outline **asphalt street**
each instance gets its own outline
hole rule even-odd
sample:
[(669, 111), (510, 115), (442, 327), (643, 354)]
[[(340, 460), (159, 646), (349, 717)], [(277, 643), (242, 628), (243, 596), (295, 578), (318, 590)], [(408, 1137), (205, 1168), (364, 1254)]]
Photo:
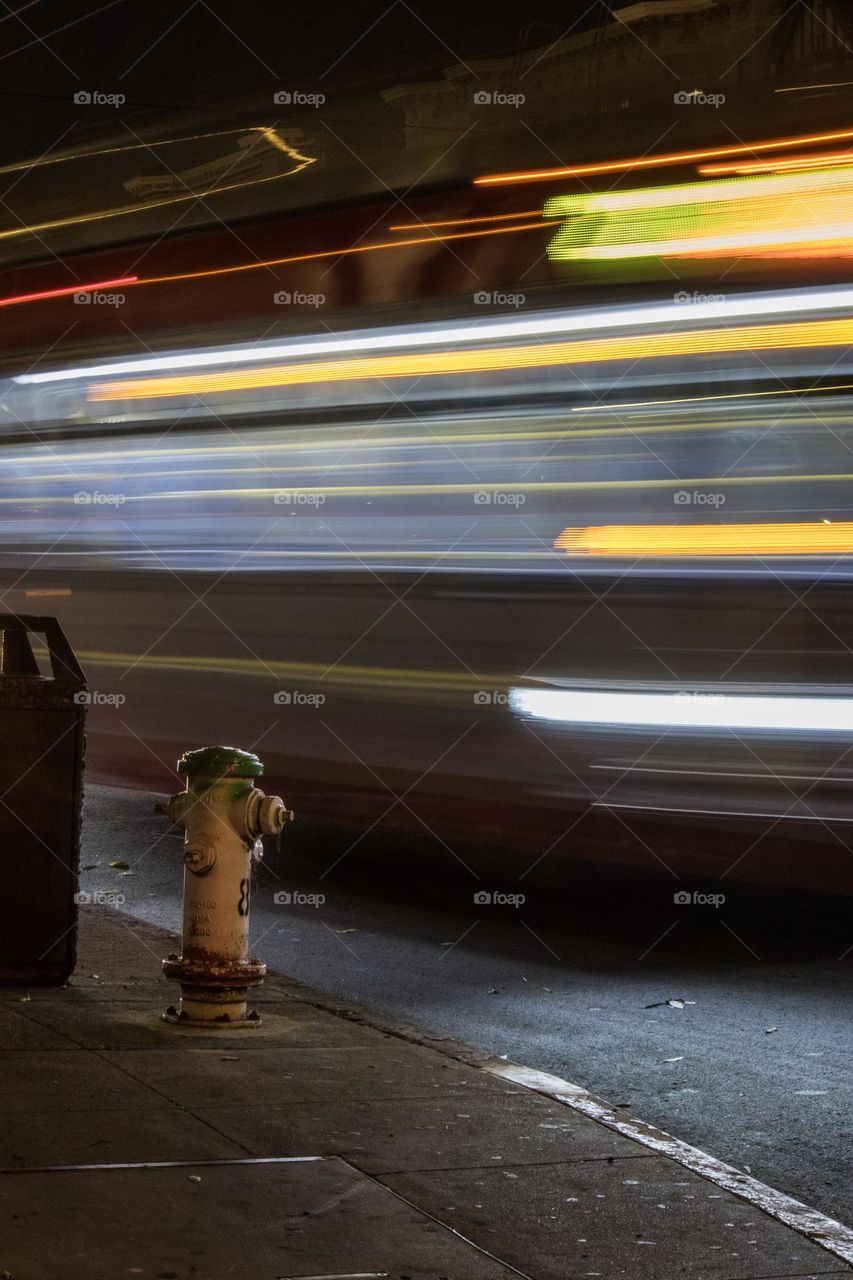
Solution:
[[(574, 1081), (625, 1109), (847, 1224), (853, 1222), (850, 1169), (851, 937), (846, 906), (808, 913), (795, 901), (743, 895), (743, 902), (676, 902), (671, 881), (608, 881), (590, 894), (574, 894), (571, 866), (548, 891), (541, 880), (520, 903), (521, 882), (490, 881), (487, 863), (430, 876), (429, 851), (395, 844), (376, 858), (339, 857), (356, 836), (333, 837), (308, 823), (288, 840), (287, 851), (269, 851), (256, 880), (252, 911), (253, 950), (271, 967), (327, 993)], [(180, 932), (182, 867), (180, 834), (154, 813), (151, 793), (90, 785), (85, 807), (82, 890), (105, 893), (128, 914)], [(140, 966), (152, 960), (139, 942)], [(128, 946), (137, 946), (129, 919)]]

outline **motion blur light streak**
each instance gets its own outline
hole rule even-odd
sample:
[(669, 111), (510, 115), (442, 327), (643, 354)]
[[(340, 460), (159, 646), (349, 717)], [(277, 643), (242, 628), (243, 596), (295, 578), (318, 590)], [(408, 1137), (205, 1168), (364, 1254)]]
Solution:
[(853, 139), (853, 130), (846, 130), (713, 148), (633, 157), (623, 160), (598, 162), (580, 165), (481, 176), (474, 180), (476, 185), (495, 185), (552, 180), (558, 178), (647, 169), (684, 164), (693, 161), (714, 159), (718, 157), (742, 155), (749, 156), (757, 152), (787, 149)]
[(512, 689), (509, 704), (518, 715), (578, 724), (673, 728), (696, 728), (749, 731), (778, 730), (790, 732), (853, 733), (853, 699), (833, 697), (777, 696), (753, 696), (703, 691), (695, 694), (681, 690), (665, 693), (617, 691)]
[(80, 284), (39, 292), (8, 297), (0, 299), (0, 307), (11, 306), (51, 298), (73, 295), (79, 293), (87, 293), (123, 285), (127, 285), (137, 282), (138, 276), (126, 276), (92, 283)]
[(104, 148), (84, 149), (58, 154), (48, 154), (29, 161), (17, 162), (0, 167), (0, 175), (19, 172), (31, 172), (58, 165), (110, 155), (122, 154), (133, 151), (150, 151), (154, 148), (206, 141), (215, 138), (234, 136), (243, 136), (253, 133), (258, 133), (273, 145), (289, 154), (293, 151), (286, 142), (278, 136), (274, 128), (267, 126), (247, 126), (178, 137), (128, 143)]
[(53, 383), (113, 375), (144, 374), (176, 369), (187, 369), (317, 355), (337, 355), (350, 352), (467, 344), (494, 339), (510, 339), (599, 330), (640, 328), (696, 320), (722, 320), (784, 314), (791, 318), (804, 313), (853, 309), (853, 289), (837, 286), (805, 291), (775, 291), (711, 301), (676, 302), (540, 313), (531, 316), (464, 320), (452, 325), (441, 323), (382, 329), (368, 333), (344, 332), (323, 338), (295, 339), (263, 345), (255, 344), (116, 360), (89, 365), (17, 375), (12, 381), (21, 385)]
[[(523, 495), (595, 492), (612, 493), (635, 490), (679, 490), (677, 486), (688, 485), (695, 486), (724, 483), (735, 486), (801, 485), (805, 483), (851, 483), (853, 474), (834, 473), (825, 475), (748, 475), (722, 478), (604, 479), (496, 483), (473, 480), (466, 483), (443, 482), (330, 485), (322, 483), (292, 486), (287, 491), (293, 500), (359, 497), (377, 498), (439, 495), (475, 497), (479, 492), (491, 495), (486, 502), (498, 501), (494, 495)], [(173, 501), (206, 503), (211, 500), (238, 498), (269, 501), (280, 489), (276, 485), (263, 486), (169, 489), (142, 493), (127, 500), (133, 503), (169, 502)], [(612, 526), (614, 530), (635, 530), (636, 554), (650, 553), (657, 548), (660, 556), (680, 553), (660, 550), (655, 531), (677, 531), (680, 526)], [(31, 496), (26, 500), (32, 508), (75, 503), (75, 497)], [(821, 554), (821, 547), (804, 552), (782, 546), (777, 554)], [(21, 507), (20, 497), (0, 498), (0, 506)], [(827, 539), (826, 553), (839, 554), (831, 539)], [(648, 546), (643, 544), (643, 531), (649, 531)], [(559, 539), (569, 536), (573, 531), (565, 530)], [(450, 551), (441, 551), (441, 559), (450, 555)], [(606, 554), (589, 549), (585, 554)], [(758, 554), (745, 549), (737, 554)], [(701, 554), (727, 554), (705, 550)], [(680, 554), (700, 554), (689, 549)], [(601, 532), (599, 527), (591, 527), (593, 533)]]
[(699, 167), (698, 171), (701, 175), (718, 176), (737, 174), (743, 175), (773, 172), (791, 172), (804, 169), (814, 169), (853, 165), (853, 151), (842, 152), (829, 152), (817, 153), (803, 157), (780, 157), (751, 162), (742, 161), (713, 164)]
[(853, 319), (809, 321), (801, 324), (762, 325), (670, 333), (636, 335), (571, 342), (367, 358), (296, 363), (240, 372), (218, 373), (92, 384), (88, 392), (90, 401), (127, 400), (210, 394), (219, 392), (344, 381), (462, 374), (634, 359), (703, 355), (723, 352), (853, 345)]
[(853, 522), (821, 523), (685, 525), (619, 525), (565, 529), (555, 541), (554, 548), (574, 554), (606, 556), (652, 556), (661, 557), (696, 556), (846, 555), (853, 551)]
[[(790, 228), (782, 231), (767, 230), (759, 232), (736, 231), (724, 234), (630, 243), (619, 240), (618, 244), (606, 246), (596, 245), (572, 251), (554, 247), (549, 249), (549, 255), (558, 260), (608, 260), (626, 258), (665, 257), (722, 257), (738, 255), (742, 257), (835, 257), (848, 256), (852, 253), (853, 221), (823, 222), (817, 225), (806, 219), (806, 225), (796, 231)], [(772, 217), (773, 205), (770, 201), (764, 211), (767, 222)], [(618, 238), (620, 232), (611, 230), (611, 234)], [(632, 218), (628, 214), (626, 223)]]
[[(632, 189), (625, 191), (586, 192), (554, 197), (546, 201), (544, 211), (546, 217), (604, 212), (636, 212), (648, 209), (663, 209), (737, 201), (761, 200), (773, 197), (820, 194), (824, 190), (849, 194), (853, 185), (853, 175), (838, 172), (831, 167), (825, 171), (784, 174), (758, 175), (742, 179), (730, 178), (714, 182), (697, 182)], [(752, 214), (754, 209), (750, 205), (745, 212)]]
[[(377, 692), (403, 697), (427, 693), (432, 697), (457, 699), (459, 694), (471, 696), (482, 687), (483, 676), (445, 669), (367, 666), (339, 663), (330, 668), (327, 662), (263, 660), (202, 654), (190, 657), (183, 655), (82, 650), (79, 657), (89, 666), (115, 668), (125, 671), (138, 666), (153, 671), (167, 670), (191, 673), (208, 673), (268, 682), (272, 676), (281, 681), (288, 680), (321, 688), (346, 686), (350, 693), (360, 693), (366, 696)], [(499, 688), (507, 688), (510, 678), (507, 674), (490, 673), (489, 680)], [(33, 595), (72, 594), (60, 591), (26, 592)]]
[[(828, 241), (823, 243), (803, 244), (794, 246), (782, 245), (775, 247), (757, 247), (751, 250), (748, 257), (755, 260), (763, 259), (777, 261), (794, 260), (798, 261), (819, 260), (830, 262), (839, 262), (853, 256), (853, 243), (846, 241)], [(709, 255), (696, 253), (691, 256), (695, 259)]]
[[(278, 174), (231, 183), (225, 183), (202, 190), (196, 190), (181, 180), (187, 190), (182, 194), (153, 201), (147, 201), (39, 222), (26, 224), (0, 230), (0, 239), (8, 239), (25, 235), (37, 235), (48, 231), (142, 213), (189, 201), (199, 201), (221, 193), (262, 185), (295, 175), (314, 162), (316, 158), (305, 156), (280, 138), (273, 129), (266, 127), (254, 127), (238, 131), (243, 134), (257, 132), (277, 150), (283, 152), (294, 161), (295, 167)], [(91, 155), (109, 154), (112, 150), (138, 149), (141, 144), (153, 154), (153, 148), (175, 142), (187, 141), (191, 139), (172, 139), (161, 143), (135, 144), (131, 147), (110, 149), (101, 152), (85, 153), (80, 156), (58, 157), (43, 163), (60, 163), (64, 160), (87, 158)], [(40, 161), (25, 165), (9, 166), (1, 172), (17, 168), (26, 170), (38, 169)], [(216, 134), (199, 136), (221, 136)]]
[(531, 209), (518, 212), (493, 215), (485, 215), (433, 221), (419, 220), (415, 222), (390, 225), (388, 229), (392, 231), (415, 230), (422, 228), (469, 225), (473, 224), (510, 221), (517, 218), (541, 217), (543, 212), (539, 209)]
[[(446, 241), (507, 234), (547, 227), (542, 219), (536, 222), (507, 227), (485, 229), (438, 236), (434, 235), (338, 248), (272, 259), (260, 260), (223, 267), (146, 277), (135, 277), (129, 282), (137, 286), (165, 284), (225, 276), (286, 265), (348, 256), (428, 244), (440, 244)], [(137, 212), (155, 207), (149, 204), (98, 216), (116, 216), (120, 213)], [(46, 229), (48, 223), (43, 226), (16, 229), (15, 234)], [(214, 193), (193, 193), (185, 198), (198, 199)], [(236, 189), (232, 187), (218, 187), (217, 192)], [(276, 180), (272, 178), (255, 180), (264, 182)], [(13, 232), (0, 232), (1, 238)], [(70, 221), (86, 221), (90, 219), (84, 218)], [(37, 300), (38, 294), (30, 300)]]
[(801, 396), (847, 390), (853, 390), (853, 384), (832, 384), (824, 387), (810, 387), (769, 391), (755, 391), (669, 398), (665, 399), (623, 402), (616, 402), (572, 407), (570, 411), (574, 413), (613, 413), (627, 409), (653, 410), (659, 408), (687, 404), (695, 404), (725, 402), (736, 400), (756, 400), (770, 397)]
[[(304, 416), (303, 408), (322, 407), (326, 394), (313, 390), (305, 399), (274, 389), (269, 419), (254, 418), (261, 397), (233, 398), (222, 426), (194, 404), (198, 417), (168, 434), (175, 416), (170, 406), (152, 438), (147, 430), (160, 405), (141, 401), (141, 435), (128, 415), (115, 424), (96, 421), (94, 439), (85, 418), (85, 403), (61, 388), (61, 418), (48, 447), (25, 436), (9, 415), (0, 492), (1, 558), (17, 577), (30, 561), (62, 573), (93, 569), (125, 572), (131, 592), (139, 571), (212, 570), (287, 574), (341, 572), (348, 580), (370, 569), (464, 574), (472, 571), (516, 580), (563, 576), (623, 575), (627, 563), (633, 578), (664, 575), (675, 598), (688, 564), (691, 580), (772, 577), (853, 580), (853, 556), (839, 552), (823, 527), (816, 547), (767, 556), (656, 557), (648, 545), (656, 526), (715, 520), (820, 523), (827, 517), (850, 522), (852, 434), (847, 393), (822, 398), (818, 416), (802, 404), (772, 400), (645, 410), (635, 421), (579, 418), (548, 402), (535, 403), (545, 378), (538, 369), (511, 381), (512, 404), (497, 410), (471, 404), (471, 383), (460, 381), (461, 404), (444, 404), (433, 390), (414, 418), (400, 409), (365, 433), (364, 418)], [(554, 548), (554, 539), (568, 526), (598, 529), (641, 524), (646, 543), (631, 558)], [(637, 368), (635, 389), (662, 386), (661, 373), (644, 360)], [(785, 377), (794, 357), (786, 354), (773, 365)], [(763, 384), (767, 356), (748, 377)], [(356, 401), (365, 402), (368, 383), (354, 383)], [(234, 433), (229, 429), (243, 410), (252, 416)], [(611, 366), (603, 366), (601, 385), (612, 387)], [(113, 641), (88, 643), (90, 649), (124, 647)], [(689, 369), (687, 387), (698, 385), (696, 367)]]
[(547, 224), (540, 220), (534, 223), (521, 224), (517, 226), (485, 229), (438, 236), (430, 236), (404, 239), (318, 251), (305, 254), (240, 264), (233, 266), (192, 272), (178, 273), (149, 277), (141, 277), (137, 283), (141, 285), (153, 285), (228, 275), (282, 265), (343, 257), (353, 254), (362, 254), (419, 245), (441, 243), (445, 241), (497, 235), (505, 235), (528, 230), (540, 229)]
[(845, 81), (841, 82), (829, 82), (774, 88), (773, 93), (788, 93), (805, 92), (833, 88), (846, 87), (853, 84), (853, 81)]
[(556, 261), (569, 261), (727, 253), (799, 246), (809, 249), (831, 245), (835, 252), (848, 251), (853, 234), (853, 170), (831, 169), (788, 174), (757, 176), (617, 192), (575, 194), (549, 199), (545, 206), (546, 216), (566, 216), (566, 221), (548, 247), (549, 256)]

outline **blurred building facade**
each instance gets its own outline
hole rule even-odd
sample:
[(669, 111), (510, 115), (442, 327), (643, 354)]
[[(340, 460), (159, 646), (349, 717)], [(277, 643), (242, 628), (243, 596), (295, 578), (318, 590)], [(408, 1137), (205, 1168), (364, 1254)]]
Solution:
[(853, 4), (848, 0), (811, 0), (808, 5), (781, 0), (643, 0), (612, 11), (603, 5), (595, 26), (533, 43), (534, 29), (523, 31), (513, 53), (449, 65), (439, 79), (396, 85), (382, 95), (404, 114), (406, 147), (417, 151), (449, 139), (449, 130), (471, 130), (481, 161), (507, 163), (507, 139), (515, 135), (517, 159), (536, 151), (540, 163), (564, 162), (570, 157), (635, 144), (653, 150), (689, 136), (700, 138), (743, 126), (753, 138), (765, 117), (769, 126), (789, 120), (796, 131), (805, 118), (829, 118), (844, 111), (853, 92)]

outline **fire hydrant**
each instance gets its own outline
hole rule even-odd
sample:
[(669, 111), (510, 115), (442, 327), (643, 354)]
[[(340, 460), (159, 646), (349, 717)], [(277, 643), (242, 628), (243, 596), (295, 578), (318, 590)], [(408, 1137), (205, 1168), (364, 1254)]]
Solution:
[(164, 975), (181, 985), (180, 1009), (170, 1007), (163, 1016), (166, 1021), (215, 1027), (259, 1026), (259, 1014), (247, 1010), (249, 988), (262, 983), (267, 965), (249, 957), (250, 884), (254, 865), (262, 855), (261, 834), (277, 835), (294, 815), (279, 797), (266, 795), (254, 786), (254, 778), (263, 773), (263, 764), (255, 754), (228, 747), (209, 747), (185, 753), (178, 762), (178, 772), (186, 777), (186, 789), (155, 808), (184, 829), (184, 901), (182, 955), (170, 955), (163, 962)]

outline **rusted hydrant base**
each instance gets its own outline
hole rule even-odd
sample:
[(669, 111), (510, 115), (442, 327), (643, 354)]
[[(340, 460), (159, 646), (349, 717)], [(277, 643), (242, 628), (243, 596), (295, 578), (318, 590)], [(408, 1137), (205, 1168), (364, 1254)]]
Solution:
[(178, 1009), (171, 1007), (162, 1015), (164, 1020), (174, 1025), (183, 1025), (219, 1029), (227, 1029), (259, 1026), (261, 1021), (258, 1011), (248, 1011), (249, 988), (261, 984), (266, 974), (266, 965), (256, 960), (238, 962), (216, 961), (211, 957), (201, 960), (172, 955), (163, 962), (164, 976), (179, 983), (181, 988), (181, 1001)]
[(254, 1010), (248, 1011), (246, 1000), (238, 1000), (224, 1008), (221, 1003), (213, 1003), (203, 998), (197, 999), (183, 992), (180, 1009), (170, 1006), (162, 1015), (162, 1020), (173, 1025), (193, 1027), (208, 1030), (224, 1030), (260, 1027), (262, 1020), (258, 1012)]

